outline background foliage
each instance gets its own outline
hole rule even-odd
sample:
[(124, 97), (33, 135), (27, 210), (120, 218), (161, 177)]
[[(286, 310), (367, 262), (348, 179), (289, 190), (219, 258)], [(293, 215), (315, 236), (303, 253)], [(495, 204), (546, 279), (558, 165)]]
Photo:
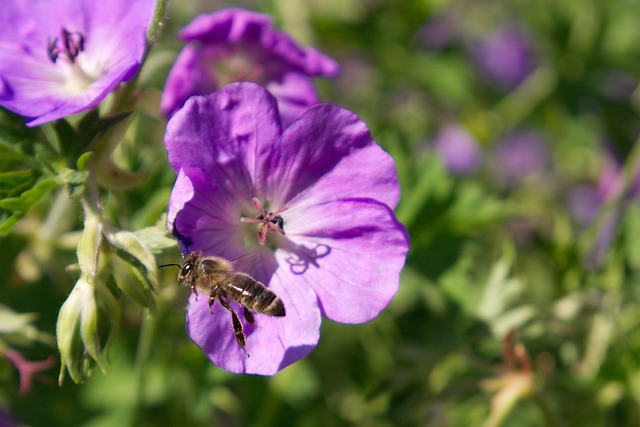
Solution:
[[(378, 143), (395, 157), (404, 193), (396, 214), (409, 230), (412, 246), (397, 297), (377, 319), (364, 325), (339, 325), (324, 319), (320, 344), (310, 356), (270, 378), (232, 375), (212, 365), (184, 334), (184, 305), (189, 291), (177, 287), (175, 270), (160, 271), (157, 296), (119, 294), (120, 325), (99, 369), (81, 385), (66, 378), (62, 387), (56, 385), (57, 365), (37, 376), (29, 393), (19, 394), (19, 374), (6, 359), (0, 359), (0, 407), (19, 423), (36, 426), (187, 425), (276, 425), (441, 426), (638, 425), (640, 421), (639, 325), (640, 209), (636, 191), (640, 61), (640, 3), (630, 1), (337, 0), (240, 2), (243, 6), (273, 14), (279, 27), (340, 61), (343, 74), (336, 80), (317, 83), (325, 99), (353, 110), (366, 121)], [(53, 339), (59, 309), (78, 278), (76, 254), (84, 219), (77, 197), (84, 182), (83, 158), (72, 130), (92, 123), (90, 118), (69, 120), (75, 128), (24, 128), (22, 119), (3, 112), (0, 124), (0, 230), (3, 234), (0, 262), (0, 351), (12, 345), (31, 360), (59, 359)], [(193, 1), (172, 3), (164, 33), (141, 72), (138, 108), (127, 120), (128, 130), (103, 171), (116, 181), (100, 193), (107, 217), (115, 229), (135, 231), (147, 242), (155, 242), (157, 264), (179, 261), (179, 250), (160, 233), (174, 176), (168, 165), (162, 140), (165, 122), (158, 110), (159, 95), (169, 68), (181, 46), (174, 34), (199, 12), (210, 12), (226, 6), (217, 1)], [(519, 82), (507, 84), (483, 68), (479, 49), (505, 25), (520, 29), (531, 55)], [(453, 173), (433, 140), (448, 124), (462, 128), (478, 143), (481, 155), (478, 168), (463, 175)], [(514, 150), (527, 160), (541, 158), (531, 169), (518, 159), (500, 154), (504, 137), (532, 131), (539, 140), (534, 151)], [(141, 305), (156, 305), (152, 322)], [(55, 149), (32, 141), (44, 140), (60, 141)], [(618, 190), (608, 190), (612, 174)], [(55, 165), (55, 177), (42, 165)], [(504, 337), (516, 330), (515, 343)]]

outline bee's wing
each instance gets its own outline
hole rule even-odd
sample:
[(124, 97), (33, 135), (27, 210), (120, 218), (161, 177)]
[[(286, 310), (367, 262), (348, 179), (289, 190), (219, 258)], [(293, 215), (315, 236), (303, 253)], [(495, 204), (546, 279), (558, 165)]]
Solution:
[(258, 254), (257, 250), (251, 250), (235, 257), (227, 259), (236, 267), (238, 268), (234, 268), (235, 271), (242, 271), (247, 269), (241, 267), (244, 265), (248, 265), (255, 264)]

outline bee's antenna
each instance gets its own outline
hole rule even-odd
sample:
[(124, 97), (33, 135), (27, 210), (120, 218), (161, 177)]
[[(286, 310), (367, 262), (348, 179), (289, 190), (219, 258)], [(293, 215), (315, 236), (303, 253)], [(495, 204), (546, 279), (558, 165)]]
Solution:
[(170, 266), (174, 266), (181, 267), (181, 265), (179, 264), (173, 263), (169, 263), (171, 264), (167, 264), (159, 265), (158, 268), (161, 268)]

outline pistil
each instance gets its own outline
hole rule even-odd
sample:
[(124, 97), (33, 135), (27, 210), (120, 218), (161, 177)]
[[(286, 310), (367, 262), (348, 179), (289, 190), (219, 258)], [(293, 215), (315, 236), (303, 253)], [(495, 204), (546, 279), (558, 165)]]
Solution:
[(259, 224), (258, 240), (260, 245), (264, 246), (266, 241), (266, 235), (269, 230), (275, 231), (283, 235), (285, 234), (284, 227), (284, 218), (279, 214), (283, 212), (288, 208), (284, 207), (274, 212), (267, 213), (257, 198), (253, 198), (254, 207), (261, 213), (255, 218), (251, 218), (241, 217), (241, 222), (248, 223), (255, 223)]

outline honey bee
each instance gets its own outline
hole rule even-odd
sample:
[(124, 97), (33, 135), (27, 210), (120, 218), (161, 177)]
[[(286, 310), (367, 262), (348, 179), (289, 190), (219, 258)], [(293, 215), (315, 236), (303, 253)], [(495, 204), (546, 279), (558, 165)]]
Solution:
[(200, 292), (209, 294), (208, 304), (211, 313), (214, 313), (212, 307), (217, 298), (223, 307), (231, 313), (234, 333), (237, 342), (248, 357), (249, 355), (246, 350), (246, 338), (243, 325), (234, 309), (230, 306), (228, 301), (232, 300), (238, 303), (243, 307), (245, 320), (254, 324), (254, 318), (251, 311), (271, 316), (282, 317), (286, 315), (284, 305), (281, 299), (263, 284), (247, 274), (235, 272), (231, 261), (220, 257), (212, 256), (206, 256), (199, 252), (190, 252), (180, 267), (178, 281), (179, 285), (189, 286), (196, 295)]

